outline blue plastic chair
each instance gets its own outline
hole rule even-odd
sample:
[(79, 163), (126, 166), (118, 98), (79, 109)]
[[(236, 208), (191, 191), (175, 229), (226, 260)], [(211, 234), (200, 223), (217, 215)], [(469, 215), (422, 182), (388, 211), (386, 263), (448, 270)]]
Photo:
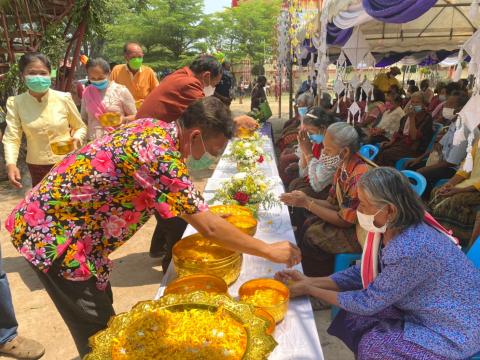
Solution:
[(372, 161), (378, 154), (379, 150), (379, 149), (373, 145), (367, 144), (366, 144), (362, 146), (359, 151), (359, 154), (365, 158)]
[(447, 183), (450, 179), (441, 179), (437, 181), (434, 185), (434, 187), (438, 187), (442, 186)]
[[(335, 257), (334, 271), (335, 273), (341, 271), (342, 271), (348, 268), (356, 261), (361, 259), (362, 254), (360, 253), (345, 253), (341, 254), (337, 254)], [(337, 314), (339, 312), (339, 308), (335, 306), (332, 306), (331, 315), (332, 320)]]
[(426, 188), (427, 184), (427, 182), (424, 176), (417, 172), (410, 170), (404, 170), (400, 172), (405, 175), (409, 180), (413, 189), (419, 195), (417, 196), (422, 196)]
[(411, 160), (414, 160), (414, 158), (402, 158), (397, 161), (395, 165), (395, 168), (400, 171), (405, 170), (406, 166), (406, 163)]

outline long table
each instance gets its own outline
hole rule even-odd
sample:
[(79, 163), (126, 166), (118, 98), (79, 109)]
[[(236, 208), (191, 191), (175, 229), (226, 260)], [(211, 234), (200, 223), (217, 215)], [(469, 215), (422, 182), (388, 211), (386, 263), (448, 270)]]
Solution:
[[(290, 304), (285, 318), (276, 328), (274, 335), (278, 345), (268, 359), (281, 360), (291, 359), (304, 360), (324, 360), (323, 354), (316, 327), (311, 303), (307, 297), (290, 299)], [(258, 229), (255, 237), (269, 243), (285, 240), (295, 243), (295, 239), (287, 207), (283, 205), (268, 211), (260, 211), (259, 216)], [(241, 272), (237, 281), (230, 286), (229, 293), (235, 297), (238, 293), (238, 288), (245, 282), (254, 278), (271, 277), (278, 271), (284, 269), (284, 265), (276, 264), (262, 258), (244, 254)], [(237, 173), (236, 165), (222, 156), (212, 176), (208, 181), (203, 195), (206, 200), (212, 199), (214, 193), (221, 185), (224, 180)], [(272, 139), (269, 136), (264, 147), (269, 158), (259, 167), (273, 184), (272, 190), (277, 196), (285, 191), (277, 170)], [(155, 299), (160, 299), (167, 284), (177, 277), (172, 263), (171, 263), (162, 281), (160, 288), (157, 293)], [(197, 232), (193, 227), (188, 226), (185, 232), (184, 237)], [(270, 136), (271, 130), (267, 124), (262, 132)], [(297, 265), (296, 269), (302, 271), (301, 265)], [(229, 145), (224, 153), (229, 153)]]

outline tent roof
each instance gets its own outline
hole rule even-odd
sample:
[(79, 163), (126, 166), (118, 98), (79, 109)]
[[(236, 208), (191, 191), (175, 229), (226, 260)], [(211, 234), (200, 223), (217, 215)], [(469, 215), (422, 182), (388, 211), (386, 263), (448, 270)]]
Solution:
[[(456, 50), (476, 31), (478, 24), (471, 21), (468, 15), (471, 1), (465, 0), (438, 0), (435, 5), (420, 17), (410, 22), (402, 24), (385, 23), (375, 20), (371, 20), (361, 25), (360, 28), (368, 42), (372, 51), (384, 53), (393, 52), (436, 50)], [(349, 6), (359, 4), (361, 0), (331, 0), (326, 2), (323, 11), (328, 11), (328, 16), (330, 21), (342, 11), (348, 11)]]

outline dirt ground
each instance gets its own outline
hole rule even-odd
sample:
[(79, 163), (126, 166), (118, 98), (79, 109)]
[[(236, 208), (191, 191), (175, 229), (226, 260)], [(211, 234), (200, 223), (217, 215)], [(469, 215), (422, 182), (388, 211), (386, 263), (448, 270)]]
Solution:
[[(14, 303), (17, 319), (19, 323), (19, 333), (24, 336), (33, 338), (41, 342), (46, 348), (45, 360), (66, 360), (79, 359), (72, 339), (68, 330), (53, 304), (35, 275), (24, 260), (11, 245), (7, 232), (2, 228), (0, 235), (4, 268), (8, 275)], [(148, 255), (150, 241), (155, 225), (155, 219), (151, 219), (140, 231), (123, 246), (113, 253), (111, 257), (115, 264), (112, 279), (112, 285), (114, 297), (114, 306), (117, 313), (126, 311), (139, 301), (154, 298), (162, 278), (161, 260), (157, 259), (151, 259)], [(326, 329), (330, 323), (330, 311), (315, 311), (315, 317), (324, 354), (326, 360), (349, 360), (353, 359), (351, 352), (338, 340), (326, 334)], [(12, 189), (7, 182), (0, 182), (0, 218), (3, 223), (8, 214), (23, 196), (24, 191), (17, 191)], [(288, 108), (287, 97), (283, 97), (282, 118), (276, 118), (272, 119), (274, 130), (278, 130), (287, 118)], [(241, 106), (237, 100), (232, 105), (233, 113), (243, 113), (249, 109), (250, 100), (245, 100)], [(197, 174), (194, 178), (195, 183), (199, 189), (203, 189), (210, 173)], [(272, 98), (270, 102), (274, 115), (278, 117), (278, 103)]]

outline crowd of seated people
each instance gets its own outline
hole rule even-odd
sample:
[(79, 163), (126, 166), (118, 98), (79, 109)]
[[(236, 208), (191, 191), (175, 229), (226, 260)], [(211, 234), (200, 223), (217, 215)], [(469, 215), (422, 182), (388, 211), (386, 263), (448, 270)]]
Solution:
[[(469, 172), (463, 171), (463, 162), (467, 155), (467, 139), (470, 131), (464, 126), (462, 140), (454, 143), (458, 114), (470, 99), (465, 82), (439, 82), (433, 91), (428, 79), (420, 81), (420, 89), (410, 80), (406, 92), (396, 84), (391, 84), (387, 93), (375, 87), (371, 94), (367, 94), (359, 87), (357, 91), (339, 94), (332, 104), (325, 93), (318, 93), (322, 98), (318, 107), (313, 106), (315, 100), (311, 93), (302, 93), (296, 101), (295, 117), (287, 122), (277, 143), (277, 149), (280, 155), (279, 170), (287, 192), (282, 198), (283, 202), (292, 207), (291, 216), (298, 242), (303, 252), (304, 271), (309, 275), (326, 276), (333, 272), (334, 254), (361, 252), (360, 228), (357, 223), (356, 210), (358, 203), (356, 184), (364, 173), (371, 167), (380, 166), (394, 167), (403, 161), (403, 169), (414, 170), (425, 177), (427, 186), (422, 195), (423, 201), (439, 222), (449, 229), (459, 238), (463, 246), (469, 246), (479, 233), (474, 230), (480, 206), (480, 158), (475, 144), (472, 151), (473, 169)], [(372, 144), (378, 148), (378, 154), (371, 162), (356, 153), (363, 144)], [(354, 101), (360, 106), (360, 112), (354, 116), (347, 110)], [(480, 131), (474, 133), (476, 140)]]
[[(297, 99), (297, 104), (307, 108), (296, 112), (295, 118), (289, 121), (277, 143), (280, 154), (279, 170), (287, 192), (279, 199), (290, 208), (291, 221), (302, 256), (303, 274), (287, 271), (277, 274), (277, 278), (290, 284), (291, 296), (310, 295), (315, 308), (336, 305), (342, 310), (329, 330), (330, 334), (340, 337), (354, 352), (357, 358), (366, 358), (363, 353), (374, 343), (383, 344), (386, 338), (393, 341), (392, 348), (382, 348), (380, 358), (400, 358), (411, 351), (431, 359), (445, 359), (454, 356), (472, 355), (480, 350), (480, 316), (470, 317), (468, 307), (457, 307), (456, 319), (465, 319), (472, 343), (447, 335), (455, 332), (452, 321), (445, 319), (447, 325), (436, 324), (435, 311), (424, 317), (425, 311), (406, 304), (411, 301), (434, 306), (442, 290), (441, 281), (424, 282), (435, 272), (417, 271), (415, 266), (419, 260), (445, 274), (452, 274), (457, 271), (448, 261), (453, 255), (473, 277), (480, 279), (480, 273), (458, 248), (469, 249), (480, 233), (480, 131), (476, 128), (472, 135), (458, 115), (470, 99), (467, 81), (438, 82), (433, 90), (428, 79), (420, 80), (419, 87), (411, 80), (403, 90), (389, 75), (382, 78), (382, 90), (376, 87), (368, 95), (361, 89), (339, 93), (331, 106), (323, 97), (321, 107), (309, 106), (316, 102), (307, 93)], [(342, 253), (353, 254), (362, 257), (362, 268), (357, 266), (333, 275), (337, 256)], [(397, 170), (411, 170), (424, 177), (428, 186), (419, 194)], [(480, 309), (477, 296), (480, 286), (478, 282), (464, 293), (472, 308)], [(378, 252), (366, 259), (366, 244), (378, 235), (381, 239), (377, 243)], [(360, 155), (359, 148), (367, 144), (375, 146), (378, 150), (371, 159)], [(397, 275), (402, 280), (413, 279), (422, 286), (397, 286), (394, 279)], [(373, 277), (367, 278), (363, 266), (366, 260), (373, 262)], [(348, 111), (352, 103), (357, 103), (360, 111), (354, 115)], [(411, 330), (418, 335), (424, 331), (425, 337), (414, 340), (408, 334)], [(378, 330), (384, 323), (393, 330), (385, 332)], [(417, 329), (413, 331), (409, 325), (414, 317)], [(435, 337), (435, 347), (426, 337)], [(443, 253), (435, 255), (434, 245)], [(347, 302), (342, 293), (350, 296)], [(473, 146), (468, 146), (473, 138)]]

